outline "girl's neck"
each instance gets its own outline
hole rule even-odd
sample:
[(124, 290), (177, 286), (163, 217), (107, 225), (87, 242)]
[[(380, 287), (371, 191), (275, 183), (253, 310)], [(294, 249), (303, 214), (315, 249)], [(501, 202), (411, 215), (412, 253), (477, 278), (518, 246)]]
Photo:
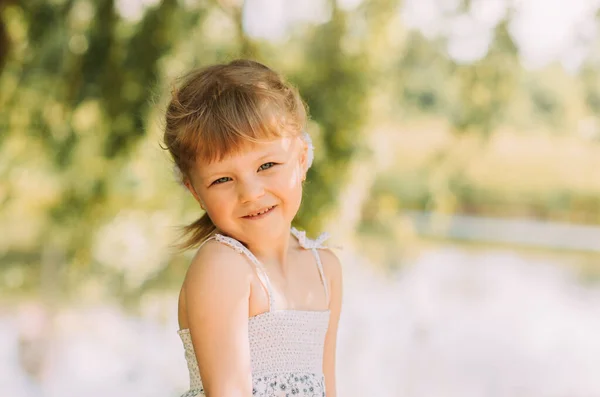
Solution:
[(246, 247), (250, 250), (263, 265), (267, 267), (276, 266), (284, 270), (286, 269), (288, 261), (288, 253), (291, 248), (295, 247), (295, 242), (289, 228), (283, 230), (280, 236), (272, 236), (268, 238), (263, 238), (245, 242)]

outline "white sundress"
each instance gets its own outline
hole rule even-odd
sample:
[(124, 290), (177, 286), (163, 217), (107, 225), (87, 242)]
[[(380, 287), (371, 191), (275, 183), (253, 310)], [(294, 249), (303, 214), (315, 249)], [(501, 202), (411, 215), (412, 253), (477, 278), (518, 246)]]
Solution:
[[(273, 310), (274, 304), (271, 285), (265, 270), (259, 261), (245, 246), (235, 239), (216, 233), (204, 242), (214, 239), (231, 247), (248, 258), (264, 278), (265, 286), (269, 296), (269, 311), (249, 318), (248, 323), (248, 335), (250, 351), (252, 378), (252, 395), (262, 397), (292, 396), (297, 397), (325, 397), (324, 375), (322, 370), (324, 342), (329, 322), (329, 310), (319, 311), (297, 310)], [(180, 397), (205, 396), (189, 329), (181, 329), (178, 333), (183, 343), (190, 379), (190, 389)], [(308, 239), (304, 233), (292, 228), (291, 232), (298, 239), (300, 246), (313, 252), (328, 302), (329, 293), (320, 257), (316, 249), (325, 248), (321, 243), (329, 237), (325, 232), (315, 240)]]

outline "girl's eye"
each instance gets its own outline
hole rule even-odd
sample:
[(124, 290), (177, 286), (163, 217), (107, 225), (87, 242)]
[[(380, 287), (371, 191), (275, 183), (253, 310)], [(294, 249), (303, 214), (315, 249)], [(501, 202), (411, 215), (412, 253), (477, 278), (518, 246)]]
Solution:
[(226, 182), (231, 178), (227, 177), (223, 177), (221, 178), (220, 178), (214, 181), (211, 185), (221, 184), (222, 183)]
[(267, 162), (259, 167), (259, 171), (262, 171), (273, 167), (273, 166), (277, 164), (273, 162)]

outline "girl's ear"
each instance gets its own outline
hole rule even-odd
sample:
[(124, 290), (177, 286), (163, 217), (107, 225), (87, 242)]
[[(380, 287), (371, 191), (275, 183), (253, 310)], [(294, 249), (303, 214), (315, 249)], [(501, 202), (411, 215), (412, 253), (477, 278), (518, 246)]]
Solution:
[(197, 194), (190, 180), (186, 178), (183, 182), (184, 185), (190, 193), (194, 196), (197, 201), (198, 199)]
[(300, 162), (300, 166), (305, 176), (308, 169), (308, 144), (304, 139), (300, 138), (300, 154), (299, 158)]
[(302, 180), (306, 180), (306, 174), (308, 170), (308, 144), (303, 139), (299, 138), (300, 143), (301, 141), (300, 148), (299, 161), (300, 167), (302, 171), (303, 176)]
[(202, 201), (196, 191), (193, 185), (189, 179), (190, 178), (186, 178), (184, 182), (185, 187), (186, 187), (198, 202), (203, 210), (205, 210), (205, 208)]

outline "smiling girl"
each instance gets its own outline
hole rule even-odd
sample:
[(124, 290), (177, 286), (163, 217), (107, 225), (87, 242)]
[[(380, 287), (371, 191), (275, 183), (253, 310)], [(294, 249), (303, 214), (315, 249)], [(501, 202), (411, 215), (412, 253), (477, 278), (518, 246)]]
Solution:
[(312, 161), (312, 142), (305, 131), (306, 109), (297, 91), (272, 70), (256, 61), (239, 60), (223, 65), (216, 65), (190, 72), (174, 92), (166, 113), (165, 145), (171, 155), (183, 183), (204, 210), (203, 216), (186, 228), (187, 238), (182, 248), (198, 248), (182, 284), (178, 310), (180, 331), (190, 375), (190, 389), (184, 396), (234, 397), (241, 396), (336, 396), (335, 364), (337, 331), (342, 299), (342, 279), (340, 263), (335, 254), (321, 244), (327, 235), (311, 240), (290, 225), (301, 205), (302, 185)]

